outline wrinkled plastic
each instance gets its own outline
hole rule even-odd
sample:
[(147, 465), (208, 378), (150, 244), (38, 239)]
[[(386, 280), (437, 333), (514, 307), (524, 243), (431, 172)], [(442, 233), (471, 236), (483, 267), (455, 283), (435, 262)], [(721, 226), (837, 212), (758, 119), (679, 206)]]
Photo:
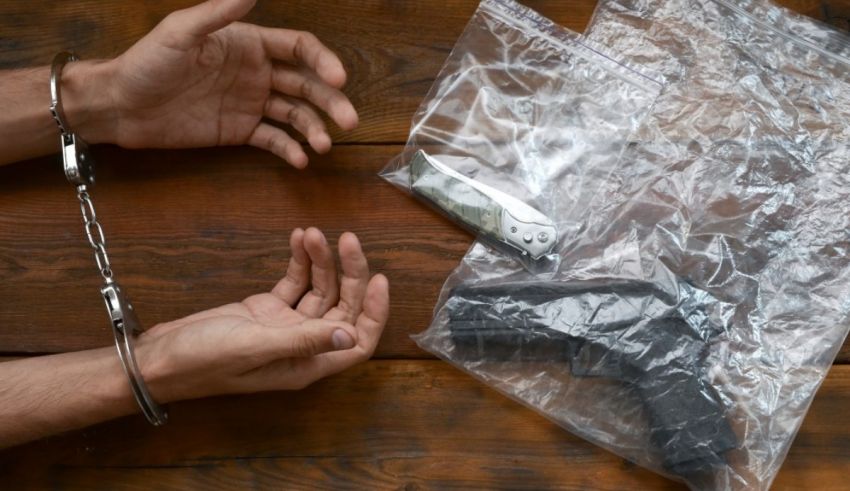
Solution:
[[(845, 38), (834, 30), (766, 3), (699, 0), (602, 0), (587, 35), (591, 40), (624, 54), (631, 62), (661, 73), (668, 84), (616, 164), (605, 163), (603, 183), (592, 179), (591, 192), (576, 191), (582, 212), (571, 215), (576, 231), (559, 242), (560, 266), (554, 275), (539, 277), (517, 268), (516, 262), (477, 242), (446, 283), (431, 327), (416, 338), (418, 344), (577, 434), (632, 461), (700, 489), (768, 489), (817, 390), (847, 334), (850, 291), (850, 200), (848, 130), (850, 107)], [(599, 135), (609, 129), (597, 124)]]
[[(414, 194), (487, 242), (509, 261), (518, 263), (537, 273), (551, 272), (558, 267), (560, 245), (575, 238), (582, 223), (586, 222), (584, 205), (606, 178), (636, 123), (644, 116), (662, 85), (650, 76), (618, 62), (576, 34), (511, 1), (487, 0), (482, 3), (455, 46), (423, 104), (414, 116), (409, 140), (403, 153), (380, 173), (390, 182)], [(480, 185), (506, 195), (515, 202), (505, 204), (503, 195), (493, 199), (426, 165), (429, 158)], [(536, 211), (550, 222), (533, 218)], [(516, 220), (499, 212), (502, 208)]]
[(603, 243), (611, 250), (635, 251), (633, 268), (605, 267), (595, 275), (624, 272), (645, 278), (662, 268), (729, 303), (726, 333), (711, 347), (721, 392), (733, 405), (732, 419), (741, 447), (729, 454), (729, 463), (705, 482), (689, 481), (693, 487), (767, 489), (780, 467), (809, 406), (847, 334), (850, 279), (847, 230), (850, 223), (849, 183), (850, 89), (846, 74), (850, 65), (847, 37), (831, 28), (765, 2), (720, 0), (602, 1), (587, 36), (616, 47), (641, 46), (640, 62), (665, 73), (670, 83), (623, 159), (616, 192), (601, 198), (599, 221), (587, 238)]

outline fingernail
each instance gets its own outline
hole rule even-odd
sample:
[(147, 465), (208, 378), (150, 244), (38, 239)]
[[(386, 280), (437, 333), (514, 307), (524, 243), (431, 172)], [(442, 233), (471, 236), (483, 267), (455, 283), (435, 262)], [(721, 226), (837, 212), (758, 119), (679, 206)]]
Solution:
[(337, 350), (342, 350), (349, 349), (354, 347), (355, 343), (351, 335), (342, 329), (338, 329), (334, 331), (332, 336), (334, 348)]

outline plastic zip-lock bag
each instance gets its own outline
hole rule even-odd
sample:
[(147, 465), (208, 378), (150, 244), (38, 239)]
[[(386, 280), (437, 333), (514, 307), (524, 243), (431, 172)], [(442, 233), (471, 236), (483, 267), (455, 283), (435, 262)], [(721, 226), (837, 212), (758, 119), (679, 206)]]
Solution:
[(715, 389), (730, 409), (727, 416), (740, 444), (724, 454), (728, 464), (699, 475), (675, 473), (694, 488), (766, 489), (774, 479), (809, 406), (846, 335), (850, 266), (846, 252), (850, 201), (848, 179), (850, 100), (848, 38), (834, 29), (765, 2), (718, 0), (603, 0), (588, 30), (588, 37), (625, 53), (632, 61), (662, 72), (669, 83), (612, 175), (612, 187), (596, 198), (597, 220), (563, 261), (584, 278), (633, 277), (658, 283), (669, 276), (689, 284), (724, 303), (724, 330), (710, 342), (706, 363), (716, 380)]
[(636, 123), (647, 111), (662, 86), (653, 77), (617, 62), (581, 37), (509, 0), (484, 0), (453, 49), (435, 83), (415, 115), (406, 149), (381, 172), (382, 176), (404, 190), (412, 193), (472, 232), (500, 253), (500, 261), (520, 264), (539, 274), (556, 271), (562, 246), (578, 234), (595, 187), (604, 182)]
[[(561, 264), (558, 273), (544, 279), (510, 268), (485, 247), (474, 247), (446, 284), (431, 327), (417, 338), (417, 343), (575, 433), (645, 467), (683, 481), (695, 489), (765, 489), (774, 478), (816, 390), (847, 333), (848, 261), (847, 131), (846, 42), (839, 33), (767, 4), (731, 4), (726, 1), (603, 1), (587, 36), (626, 54), (631, 62), (662, 73), (669, 83), (602, 185), (596, 185), (578, 234), (560, 246)], [(754, 17), (758, 7), (770, 15)]]

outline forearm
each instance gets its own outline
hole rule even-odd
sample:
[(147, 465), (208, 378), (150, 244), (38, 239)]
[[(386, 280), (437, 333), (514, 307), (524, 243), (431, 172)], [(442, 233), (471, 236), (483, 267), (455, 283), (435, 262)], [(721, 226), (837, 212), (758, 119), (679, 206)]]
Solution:
[(0, 364), (0, 448), (12, 446), (53, 434), (84, 427), (104, 421), (137, 412), (138, 408), (132, 394), (128, 381), (114, 348), (99, 349), (17, 360)]
[[(59, 152), (60, 144), (58, 128), (50, 113), (50, 67), (44, 67), (0, 71), (0, 152), (0, 165)], [(109, 84), (111, 64), (107, 62), (89, 61), (67, 63), (62, 73), (61, 90), (64, 110), (69, 127), (89, 143), (108, 143), (115, 125), (111, 107)]]

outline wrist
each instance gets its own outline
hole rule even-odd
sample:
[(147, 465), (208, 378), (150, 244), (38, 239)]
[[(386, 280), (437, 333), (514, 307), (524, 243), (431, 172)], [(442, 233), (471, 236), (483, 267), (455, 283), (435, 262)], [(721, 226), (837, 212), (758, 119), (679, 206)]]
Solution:
[(84, 60), (68, 63), (62, 71), (61, 88), (63, 107), (69, 129), (90, 143), (114, 143), (117, 123), (117, 114), (111, 93), (111, 82), (114, 78), (114, 63), (110, 60)]
[(179, 377), (168, 357), (164, 353), (156, 339), (149, 339), (144, 334), (136, 339), (135, 352), (136, 359), (143, 378), (152, 397), (158, 404), (165, 404), (184, 399), (179, 393), (179, 383), (174, 383)]

